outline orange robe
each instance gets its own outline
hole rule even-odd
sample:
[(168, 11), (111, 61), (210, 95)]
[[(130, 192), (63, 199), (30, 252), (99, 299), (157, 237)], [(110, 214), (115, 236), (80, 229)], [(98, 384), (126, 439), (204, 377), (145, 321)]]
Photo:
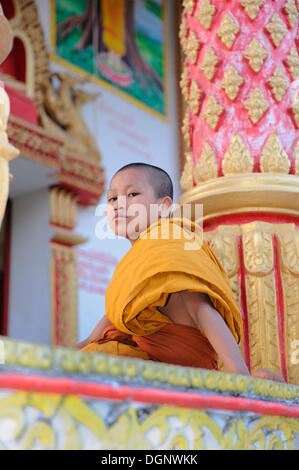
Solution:
[(217, 355), (207, 339), (200, 331), (192, 327), (175, 324), (157, 308), (166, 304), (169, 294), (185, 290), (204, 293), (208, 295), (214, 307), (221, 315), (239, 344), (242, 332), (242, 322), (240, 312), (234, 299), (228, 277), (222, 265), (203, 239), (201, 228), (187, 219), (161, 219), (142, 233), (117, 266), (106, 292), (106, 316), (113, 325), (105, 330), (102, 338), (86, 346), (82, 351), (98, 352), (135, 357), (188, 366), (211, 368), (217, 368)]

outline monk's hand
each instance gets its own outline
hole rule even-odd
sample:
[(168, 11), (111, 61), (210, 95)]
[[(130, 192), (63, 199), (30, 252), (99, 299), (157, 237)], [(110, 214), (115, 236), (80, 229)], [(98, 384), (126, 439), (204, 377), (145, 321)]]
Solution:
[(285, 383), (285, 380), (280, 376), (266, 369), (258, 369), (251, 373), (252, 376), (256, 378), (260, 378), (274, 381), (278, 382), (282, 382)]

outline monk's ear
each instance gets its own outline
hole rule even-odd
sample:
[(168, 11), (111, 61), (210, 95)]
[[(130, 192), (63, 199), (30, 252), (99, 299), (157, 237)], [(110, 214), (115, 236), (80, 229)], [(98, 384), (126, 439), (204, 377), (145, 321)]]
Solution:
[(170, 215), (173, 203), (171, 198), (169, 196), (165, 196), (165, 197), (160, 199), (159, 206), (159, 215), (164, 218), (168, 218)]

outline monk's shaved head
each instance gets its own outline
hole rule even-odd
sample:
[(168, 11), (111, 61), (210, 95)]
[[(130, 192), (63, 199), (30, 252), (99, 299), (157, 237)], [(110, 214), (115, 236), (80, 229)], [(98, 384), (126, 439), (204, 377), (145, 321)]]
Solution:
[(152, 187), (154, 191), (156, 198), (159, 199), (168, 196), (173, 200), (173, 185), (172, 181), (170, 177), (166, 171), (156, 166), (149, 164), (136, 162), (138, 163), (134, 163), (128, 164), (119, 169), (114, 175), (114, 176), (122, 171), (133, 168), (137, 169), (145, 173), (147, 177), (148, 182)]

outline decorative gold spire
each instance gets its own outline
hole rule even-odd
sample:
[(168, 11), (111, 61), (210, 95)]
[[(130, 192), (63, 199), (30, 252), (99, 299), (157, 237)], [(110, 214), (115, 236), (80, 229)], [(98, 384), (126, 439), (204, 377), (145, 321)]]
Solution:
[(252, 156), (248, 148), (245, 144), (241, 137), (236, 133), (233, 137), (229, 146), (224, 156), (222, 164), (222, 171), (225, 176), (243, 173), (251, 173), (253, 169), (254, 163)]
[(194, 172), (194, 179), (197, 184), (201, 184), (200, 183), (217, 177), (218, 173), (218, 165), (216, 156), (215, 152), (208, 142), (204, 141), (201, 154), (196, 164)]
[(203, 117), (206, 121), (209, 126), (214, 130), (216, 129), (219, 119), (219, 118), (223, 111), (223, 106), (219, 105), (216, 99), (212, 94), (208, 99), (206, 103), (204, 111), (202, 114)]
[(253, 20), (255, 19), (259, 12), (262, 5), (263, 5), (264, 1), (265, 0), (240, 0), (240, 4), (244, 7), (245, 11), (249, 17)]
[(262, 152), (260, 162), (260, 166), (261, 172), (266, 173), (289, 173), (290, 165), (290, 161), (277, 136), (276, 132), (273, 132), (268, 138)]
[(203, 59), (200, 65), (200, 69), (203, 70), (204, 73), (207, 78), (207, 79), (211, 80), (213, 77), (215, 73), (215, 68), (219, 60), (213, 49), (209, 46), (207, 49)]
[(210, 29), (212, 21), (214, 15), (216, 10), (215, 6), (211, 4), (210, 0), (202, 0), (197, 14), (196, 17), (202, 25), (203, 26), (208, 30)]
[(259, 41), (255, 38), (250, 42), (250, 43), (247, 49), (244, 53), (244, 57), (248, 60), (249, 64), (251, 67), (255, 72), (259, 72), (264, 62), (268, 55), (268, 53)]
[(257, 86), (246, 101), (245, 99), (244, 106), (247, 110), (250, 117), (253, 123), (256, 124), (260, 119), (269, 107), (268, 103), (265, 99), (261, 91)]
[(232, 100), (233, 100), (237, 97), (239, 90), (240, 86), (243, 84), (244, 80), (238, 73), (236, 69), (233, 66), (229, 65), (227, 69), (221, 82), (221, 88), (224, 89), (228, 97)]
[(239, 25), (235, 22), (235, 21), (229, 14), (225, 14), (225, 15), (221, 22), (220, 27), (216, 33), (223, 43), (228, 49), (231, 49), (237, 35), (240, 29)]
[(283, 71), (280, 65), (279, 67), (276, 67), (273, 74), (269, 80), (270, 85), (274, 96), (277, 101), (280, 102), (285, 93), (289, 86), (289, 83), (286, 76)]
[(193, 186), (193, 161), (191, 153), (187, 153), (185, 159), (184, 169), (183, 169), (180, 180), (180, 183), (182, 190), (186, 191), (192, 188)]
[(287, 33), (287, 30), (283, 21), (278, 13), (276, 13), (272, 16), (271, 20), (266, 26), (267, 31), (269, 32), (273, 42), (276, 47), (278, 47), (283, 39)]

